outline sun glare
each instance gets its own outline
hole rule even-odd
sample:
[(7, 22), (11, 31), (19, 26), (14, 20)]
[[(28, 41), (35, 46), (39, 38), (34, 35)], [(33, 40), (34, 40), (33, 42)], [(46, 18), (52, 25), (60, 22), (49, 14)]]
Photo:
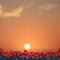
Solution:
[(24, 46), (26, 50), (29, 50), (30, 48), (30, 44), (26, 43)]

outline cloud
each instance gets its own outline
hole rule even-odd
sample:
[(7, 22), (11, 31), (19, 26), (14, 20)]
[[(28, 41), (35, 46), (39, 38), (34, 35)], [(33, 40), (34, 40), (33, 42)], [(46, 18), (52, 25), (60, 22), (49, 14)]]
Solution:
[(58, 5), (54, 4), (45, 4), (40, 6), (39, 5), (39, 9), (43, 11), (49, 11), (54, 9), (58, 7)]
[(0, 16), (1, 16), (5, 15), (3, 13), (3, 8), (1, 4), (0, 7)]
[(0, 7), (0, 17), (17, 17), (21, 16), (21, 14), (23, 11), (23, 7), (20, 7), (13, 10), (9, 12), (6, 12), (3, 6), (1, 4)]

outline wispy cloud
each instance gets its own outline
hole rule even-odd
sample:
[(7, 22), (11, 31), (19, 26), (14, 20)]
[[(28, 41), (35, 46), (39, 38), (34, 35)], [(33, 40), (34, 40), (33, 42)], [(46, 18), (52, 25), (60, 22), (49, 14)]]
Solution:
[(0, 7), (0, 16), (1, 16), (5, 15), (3, 13), (3, 8), (1, 4)]
[(58, 5), (56, 4), (45, 4), (38, 7), (38, 8), (43, 11), (49, 11), (54, 9), (58, 7)]
[(23, 11), (24, 10), (23, 7), (20, 7), (13, 10), (9, 12), (6, 12), (3, 6), (1, 4), (0, 6), (0, 17), (17, 17), (21, 16), (21, 14)]

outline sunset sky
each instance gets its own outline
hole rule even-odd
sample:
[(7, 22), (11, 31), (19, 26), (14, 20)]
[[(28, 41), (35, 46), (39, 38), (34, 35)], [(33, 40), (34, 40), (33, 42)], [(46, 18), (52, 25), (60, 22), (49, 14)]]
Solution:
[(60, 48), (60, 0), (0, 0), (0, 47), (6, 49), (19, 50), (23, 50), (24, 48), (24, 44), (29, 43), (31, 46), (31, 50), (54, 50)]

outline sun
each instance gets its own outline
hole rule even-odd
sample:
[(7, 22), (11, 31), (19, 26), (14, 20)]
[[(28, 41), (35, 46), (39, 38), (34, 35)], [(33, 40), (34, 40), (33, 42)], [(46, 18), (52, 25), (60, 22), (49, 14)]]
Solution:
[(25, 49), (28, 50), (31, 48), (29, 43), (26, 43), (24, 46)]

